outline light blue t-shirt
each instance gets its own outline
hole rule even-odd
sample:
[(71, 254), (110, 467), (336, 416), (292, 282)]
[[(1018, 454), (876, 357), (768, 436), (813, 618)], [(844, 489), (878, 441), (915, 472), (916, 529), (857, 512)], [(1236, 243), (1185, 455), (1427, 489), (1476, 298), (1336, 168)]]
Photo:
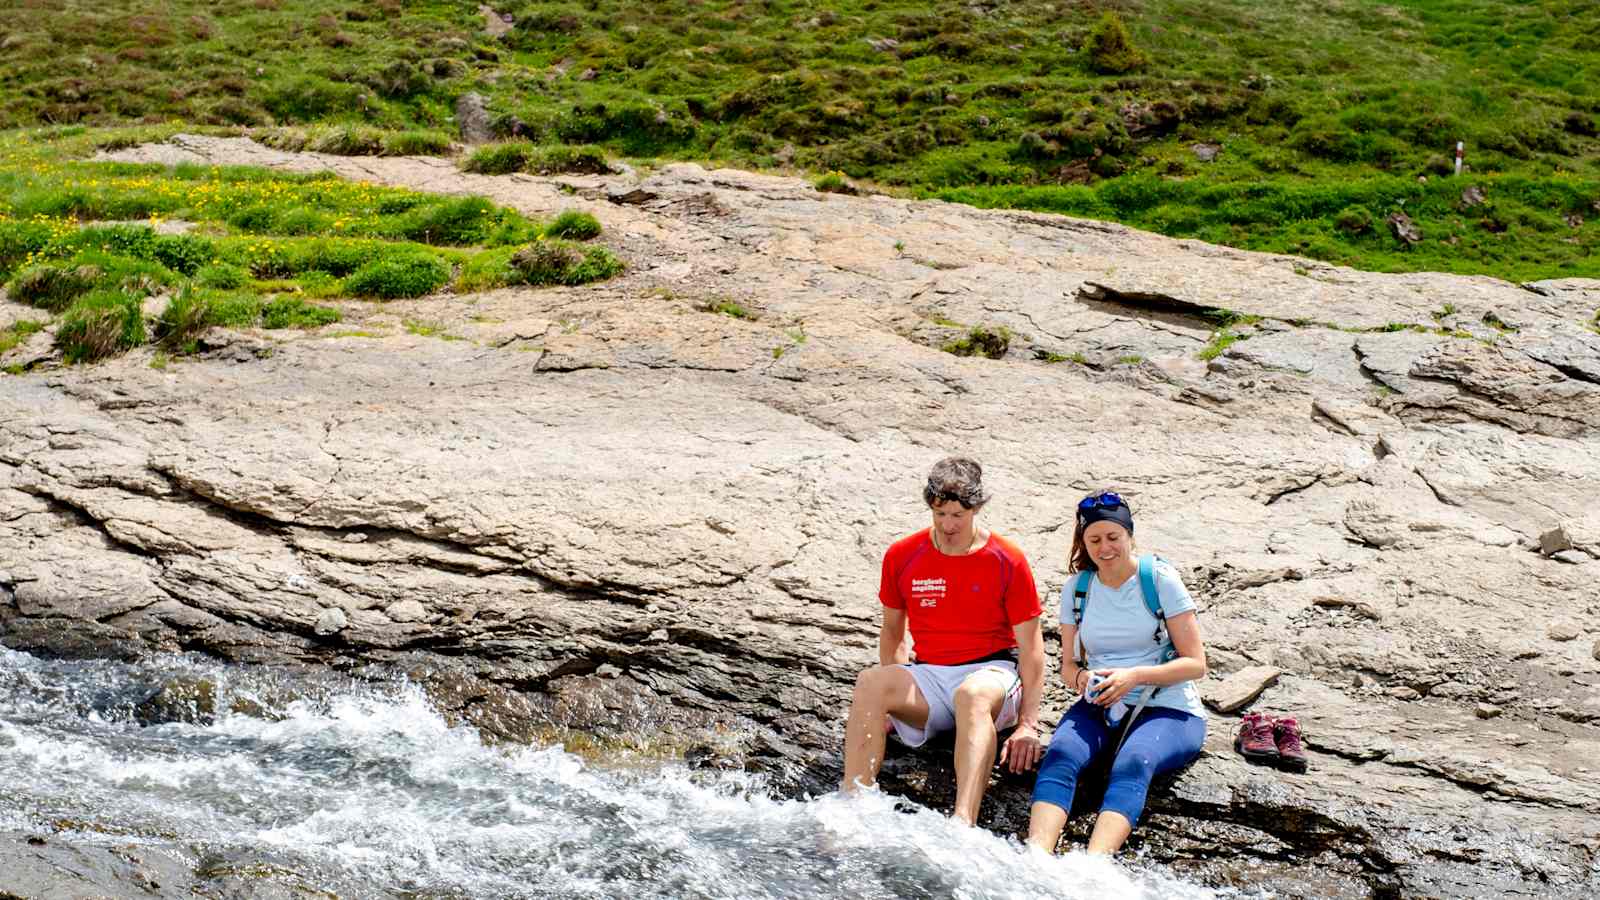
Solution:
[[(1162, 648), (1154, 639), (1156, 620), (1144, 603), (1139, 579), (1136, 573), (1115, 590), (1101, 583), (1097, 575), (1090, 580), (1085, 613), (1080, 634), (1089, 669), (1116, 668), (1156, 665), (1161, 662)], [(1174, 567), (1159, 559), (1154, 564), (1154, 574), (1161, 605), (1167, 619), (1197, 608)], [(1193, 680), (1158, 689), (1146, 708), (1165, 707), (1204, 717), (1205, 711)], [(1072, 572), (1062, 589), (1060, 609), (1062, 624), (1073, 625), (1073, 592), (1079, 576)], [(1152, 685), (1130, 692), (1127, 699), (1130, 706), (1138, 702), (1140, 690), (1148, 690)], [(1075, 644), (1066, 651), (1076, 655)]]

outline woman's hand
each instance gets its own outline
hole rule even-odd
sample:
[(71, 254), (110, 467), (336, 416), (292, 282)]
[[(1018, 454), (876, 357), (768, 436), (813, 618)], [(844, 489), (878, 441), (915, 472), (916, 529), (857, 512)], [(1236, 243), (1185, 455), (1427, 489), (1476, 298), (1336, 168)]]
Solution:
[(1138, 668), (1094, 669), (1095, 674), (1104, 678), (1095, 689), (1092, 702), (1103, 707), (1108, 707), (1123, 699), (1129, 693), (1142, 684), (1141, 670)]
[(1042, 754), (1042, 744), (1035, 725), (1025, 721), (1018, 724), (1002, 748), (999, 760), (1000, 765), (1005, 768), (1009, 762), (1009, 770), (1013, 773), (1020, 773), (1031, 769), (1036, 765)]

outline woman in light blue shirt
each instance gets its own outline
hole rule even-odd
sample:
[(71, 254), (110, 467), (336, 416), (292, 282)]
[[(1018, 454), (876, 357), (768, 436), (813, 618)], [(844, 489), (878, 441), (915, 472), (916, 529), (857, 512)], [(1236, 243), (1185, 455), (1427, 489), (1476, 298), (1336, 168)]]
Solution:
[[(1083, 696), (1061, 719), (1042, 762), (1033, 797), (1028, 843), (1054, 853), (1068, 815), (1079, 776), (1094, 761), (1112, 755), (1109, 782), (1088, 846), (1088, 852), (1110, 854), (1120, 848), (1139, 819), (1152, 778), (1190, 763), (1199, 753), (1205, 738), (1205, 714), (1194, 682), (1206, 675), (1205, 653), (1193, 601), (1174, 568), (1160, 559), (1147, 562), (1144, 574), (1133, 548), (1133, 518), (1127, 505), (1116, 493), (1098, 492), (1081, 500), (1077, 512), (1068, 572), (1093, 573), (1086, 578), (1074, 574), (1063, 588), (1061, 608), (1062, 675), (1069, 686)], [(1142, 580), (1159, 596), (1147, 602)]]

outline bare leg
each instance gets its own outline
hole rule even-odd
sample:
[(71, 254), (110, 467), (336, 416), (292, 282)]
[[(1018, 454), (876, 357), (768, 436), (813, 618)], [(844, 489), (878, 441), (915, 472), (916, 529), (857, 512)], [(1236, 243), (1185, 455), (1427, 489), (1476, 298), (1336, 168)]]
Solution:
[(952, 817), (968, 824), (975, 824), (995, 760), (998, 744), (995, 720), (1000, 713), (1013, 677), (994, 670), (981, 670), (967, 677), (953, 694), (956, 721), (955, 766), (957, 794)]
[(1098, 816), (1087, 846), (1088, 852), (1094, 854), (1114, 854), (1119, 850), (1130, 834), (1132, 825), (1123, 814), (1109, 810), (1101, 812)]
[(854, 793), (858, 788), (874, 784), (884, 755), (888, 714), (892, 714), (908, 724), (917, 727), (925, 725), (930, 710), (908, 671), (897, 666), (876, 666), (862, 672), (858, 677), (846, 726), (844, 753), (844, 772), (840, 789), (845, 793)]
[(1030, 819), (1027, 843), (1047, 853), (1054, 853), (1058, 844), (1068, 818), (1067, 811), (1054, 803), (1042, 802), (1034, 802), (1030, 808)]

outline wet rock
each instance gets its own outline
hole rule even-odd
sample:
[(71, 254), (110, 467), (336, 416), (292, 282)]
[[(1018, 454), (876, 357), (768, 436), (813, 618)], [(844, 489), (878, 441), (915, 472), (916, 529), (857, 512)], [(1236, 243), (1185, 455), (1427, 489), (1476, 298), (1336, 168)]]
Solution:
[(476, 92), (467, 92), (456, 100), (455, 113), (458, 130), (462, 141), (469, 145), (488, 143), (495, 139), (484, 97)]
[(84, 897), (131, 898), (187, 896), (193, 878), (182, 853), (162, 852), (168, 849), (146, 842), (124, 844), (102, 840), (77, 842), (65, 836), (45, 836), (0, 830), (0, 896), (8, 898), (76, 898)]
[(209, 725), (216, 720), (216, 691), (214, 683), (210, 679), (186, 677), (179, 677), (171, 680), (134, 707), (134, 718), (145, 726), (174, 722)]
[(1265, 689), (1275, 684), (1282, 673), (1280, 669), (1270, 666), (1252, 666), (1236, 672), (1219, 682), (1207, 682), (1203, 685), (1202, 694), (1207, 705), (1220, 713), (1231, 713), (1246, 707), (1260, 696)]

